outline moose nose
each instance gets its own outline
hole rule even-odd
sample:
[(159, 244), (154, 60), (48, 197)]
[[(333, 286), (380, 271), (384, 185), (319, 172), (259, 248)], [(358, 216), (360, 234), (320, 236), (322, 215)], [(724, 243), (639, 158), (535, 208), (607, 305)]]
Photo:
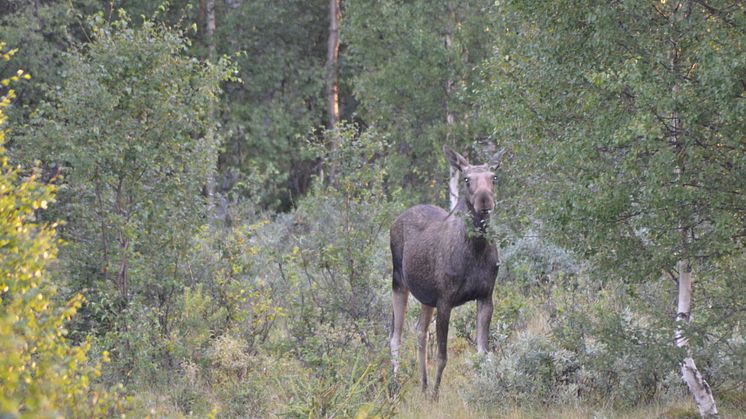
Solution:
[(489, 214), (494, 208), (494, 202), (490, 194), (484, 193), (478, 197), (477, 203), (474, 208), (483, 215)]

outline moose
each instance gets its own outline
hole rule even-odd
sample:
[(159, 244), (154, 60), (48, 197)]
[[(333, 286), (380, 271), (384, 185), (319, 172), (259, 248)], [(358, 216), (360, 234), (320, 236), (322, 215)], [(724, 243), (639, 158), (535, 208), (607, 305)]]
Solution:
[(463, 190), (456, 205), (450, 213), (435, 205), (417, 205), (406, 210), (396, 219), (390, 230), (390, 244), (393, 266), (392, 298), (393, 302), (393, 325), (390, 338), (390, 346), (394, 375), (398, 370), (402, 329), (410, 292), (423, 305), (418, 323), (418, 356), (422, 391), (427, 392), (426, 348), (429, 324), (435, 311), (438, 354), (433, 398), (437, 399), (443, 371), (447, 361), (447, 339), (451, 310), (469, 301), (477, 300), (477, 349), (479, 353), (487, 352), (489, 328), (493, 309), (492, 295), (499, 266), (498, 252), (494, 244), (487, 239), (486, 232), (490, 214), (495, 208), (493, 186), (497, 178), (495, 174), (506, 149), (498, 151), (486, 165), (470, 165), (467, 159), (445, 145), (442, 150), (455, 173), (459, 173)]

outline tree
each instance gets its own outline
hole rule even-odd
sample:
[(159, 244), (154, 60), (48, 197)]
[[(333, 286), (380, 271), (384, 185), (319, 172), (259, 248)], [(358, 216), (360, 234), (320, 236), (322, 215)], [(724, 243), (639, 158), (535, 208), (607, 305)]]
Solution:
[[(48, 272), (48, 266), (56, 259), (58, 242), (55, 231), (57, 224), (36, 223), (36, 214), (48, 208), (54, 201), (55, 187), (38, 182), (38, 169), (25, 178), (21, 169), (9, 164), (4, 146), (6, 137), (4, 112), (16, 94), (11, 88), (0, 97), (0, 351), (3, 355), (0, 359), (0, 415), (14, 417), (32, 417), (68, 415), (75, 416), (97, 416), (106, 414), (108, 408), (106, 392), (95, 392), (90, 381), (99, 375), (100, 366), (89, 361), (87, 355), (91, 343), (75, 345), (68, 340), (66, 326), (83, 302), (83, 298), (79, 293), (67, 301), (59, 301), (56, 297), (57, 289)], [(14, 76), (0, 80), (0, 85), (4, 90), (13, 82), (30, 76), (19, 70)], [(4, 43), (0, 41), (0, 60), (9, 61), (15, 50), (7, 50)]]
[[(15, 105), (9, 112), (11, 123), (24, 119), (39, 103), (44, 93), (45, 86), (54, 86), (59, 82), (63, 65), (65, 51), (86, 37), (81, 30), (81, 16), (94, 11), (96, 2), (89, 0), (55, 1), (0, 1), (0, 30), (6, 43), (13, 45), (23, 46), (13, 60), (20, 67), (34, 75), (35, 82), (17, 85)], [(13, 144), (7, 144), (12, 153)]]
[(218, 112), (226, 138), (224, 149), (220, 157), (220, 176), (217, 190), (222, 191), (232, 190), (237, 196), (247, 198), (265, 208), (288, 210), (296, 198), (305, 194), (311, 183), (311, 176), (318, 172), (315, 161), (305, 146), (308, 139), (323, 136), (320, 129), (325, 123), (326, 117), (324, 73), (327, 48), (329, 0), (299, 1), (246, 0), (239, 2), (216, 2), (216, 15), (220, 22), (215, 32), (217, 53), (222, 54), (238, 54), (234, 60), (239, 76), (244, 82), (227, 86), (225, 95)]
[[(340, 121), (339, 87), (338, 72), (339, 50), (340, 46), (339, 25), (341, 14), (340, 0), (329, 0), (329, 10), (328, 14), (329, 22), (329, 27), (327, 39), (327, 54), (325, 66), (325, 90), (327, 113), (327, 128), (333, 134), (328, 136), (330, 142), (329, 147), (332, 153), (336, 152), (340, 138), (333, 133)], [(332, 166), (328, 166), (326, 176), (322, 170), (321, 177), (328, 181), (333, 182), (336, 176), (336, 167)]]
[[(335, 128), (340, 119), (339, 100), (339, 85), (337, 72), (340, 42), (339, 33), (339, 23), (341, 16), (340, 0), (329, 0), (329, 31), (327, 41), (327, 57), (325, 67), (326, 86), (325, 90), (327, 102), (327, 128), (331, 130)], [(331, 146), (333, 153), (336, 148), (334, 142)]]
[(744, 100), (746, 66), (743, 5), (712, 1), (594, 3), (567, 1), (540, 4), (512, 0), (500, 6), (495, 28), (501, 34), (486, 73), (485, 104), (501, 111), (493, 117), (498, 135), (511, 136), (520, 162), (516, 167), (530, 179), (529, 193), (522, 195), (526, 211), (543, 219), (559, 241), (595, 261), (608, 274), (626, 281), (654, 281), (664, 273), (679, 284), (676, 344), (682, 347), (682, 376), (688, 384), (703, 417), (717, 417), (713, 396), (689, 355), (687, 323), (691, 315), (691, 285), (697, 268), (743, 251), (746, 222), (744, 187)]
[(148, 22), (135, 29), (124, 13), (120, 19), (109, 25), (99, 16), (92, 21), (92, 42), (67, 56), (67, 72), (62, 86), (52, 98), (37, 110), (23, 136), (24, 154), (56, 167), (65, 179), (60, 195), (60, 213), (67, 223), (62, 236), (71, 243), (62, 256), (68, 273), (74, 278), (73, 289), (89, 288), (97, 294), (96, 303), (86, 307), (88, 314), (113, 310), (117, 316), (103, 315), (109, 321), (93, 323), (105, 331), (116, 330), (122, 343), (115, 355), (128, 359), (131, 355), (128, 342), (138, 336), (131, 324), (134, 308), (151, 307), (164, 333), (168, 331), (173, 294), (184, 286), (184, 260), (189, 249), (192, 236), (206, 220), (206, 199), (199, 193), (216, 167), (219, 137), (206, 135), (209, 129), (209, 110), (217, 98), (220, 82), (227, 75), (226, 63), (204, 64), (184, 54), (189, 44), (178, 30)]
[(478, 0), (458, 3), (446, 0), (412, 2), (351, 0), (345, 3), (345, 23), (342, 27), (345, 48), (342, 58), (352, 73), (352, 87), (357, 106), (356, 115), (367, 124), (395, 139), (394, 152), (389, 167), (392, 178), (412, 189), (411, 200), (416, 202), (448, 199), (442, 178), (442, 144), (447, 143), (461, 150), (468, 150), (469, 157), (477, 160), (486, 159), (494, 153), (496, 139), (491, 136), (491, 127), (485, 124), (478, 108), (470, 106), (473, 83), (479, 79), (479, 64), (489, 56), (494, 33), (489, 31), (491, 14), (495, 2)]

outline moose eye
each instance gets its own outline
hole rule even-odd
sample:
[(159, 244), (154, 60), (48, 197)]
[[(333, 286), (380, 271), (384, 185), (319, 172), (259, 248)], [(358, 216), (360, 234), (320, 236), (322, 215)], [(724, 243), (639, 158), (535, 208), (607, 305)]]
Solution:
[(497, 176), (498, 175), (494, 175), (492, 178), (493, 183), (496, 183), (498, 179)]
[(471, 180), (467, 177), (466, 177), (463, 179), (464, 183), (468, 185), (470, 181)]

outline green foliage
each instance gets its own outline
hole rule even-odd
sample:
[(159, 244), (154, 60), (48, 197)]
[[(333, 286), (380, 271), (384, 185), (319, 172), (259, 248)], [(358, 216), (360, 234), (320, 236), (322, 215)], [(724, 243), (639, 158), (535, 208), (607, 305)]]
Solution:
[[(3, 355), (0, 359), (0, 413), (4, 416), (41, 417), (65, 415), (80, 416), (97, 416), (106, 414), (112, 403), (106, 391), (92, 387), (92, 380), (99, 375), (100, 365), (89, 361), (87, 355), (91, 342), (74, 345), (67, 338), (67, 325), (85, 300), (79, 293), (66, 302), (55, 299), (57, 288), (50, 278), (48, 266), (56, 260), (58, 243), (55, 232), (57, 225), (37, 222), (37, 213), (46, 209), (54, 200), (55, 187), (39, 182), (38, 167), (26, 178), (20, 170), (9, 165), (5, 147), (5, 111), (15, 93), (9, 88), (0, 98), (0, 351)], [(7, 62), (13, 54), (0, 41), (0, 59)], [(0, 80), (3, 90), (23, 76), (20, 70), (15, 77)]]
[[(703, 356), (702, 370), (708, 380), (717, 381), (710, 366), (719, 364), (706, 354), (739, 353), (727, 340), (740, 328), (738, 319), (725, 325), (715, 317), (729, 314), (707, 296), (716, 293), (732, 308), (732, 300), (720, 293), (725, 290), (721, 269), (743, 253), (744, 199), (744, 73), (746, 69), (743, 6), (730, 7), (724, 2), (650, 2), (629, 1), (620, 3), (563, 1), (539, 4), (517, 0), (499, 3), (493, 29), (502, 35), (496, 39), (494, 56), (484, 64), (484, 86), (479, 87), (480, 107), (492, 110), (496, 134), (513, 137), (514, 173), (525, 177), (525, 188), (513, 197), (521, 217), (541, 220), (540, 233), (588, 263), (589, 275), (621, 286), (614, 291), (629, 298), (622, 304), (597, 301), (595, 311), (579, 306), (560, 315), (573, 319), (555, 331), (596, 376), (593, 386), (624, 389), (618, 393), (624, 404), (645, 400), (660, 389), (668, 370), (675, 370), (673, 359), (682, 358), (671, 341), (674, 301), (675, 288), (661, 283), (675, 277), (676, 261), (687, 260), (693, 265), (695, 282), (691, 325), (685, 330), (696, 356)], [(743, 380), (726, 373), (732, 385), (742, 386)], [(741, 280), (732, 275), (729, 286)]]
[(307, 328), (307, 321), (319, 322), (323, 325), (327, 324), (343, 332), (341, 341), (334, 344), (344, 346), (344, 342), (356, 336), (368, 345), (373, 344), (369, 337), (371, 325), (382, 324), (387, 317), (382, 299), (388, 283), (389, 257), (386, 242), (388, 228), (399, 206), (388, 198), (386, 189), (385, 152), (387, 143), (372, 131), (359, 132), (353, 127), (343, 127), (328, 134), (337, 136), (340, 145), (335, 153), (324, 157), (331, 167), (336, 167), (337, 176), (327, 188), (318, 183), (313, 193), (299, 203), (293, 217), (293, 229), (287, 232), (290, 245), (277, 258), (283, 288), (287, 287), (285, 298), (288, 312), (305, 320), (293, 323), (300, 328), (293, 333), (302, 340), (315, 334)]
[(300, 201), (294, 214), (281, 215), (269, 223), (260, 223), (256, 230), (254, 261), (248, 272), (271, 283), (271, 300), (282, 306), (282, 315), (264, 344), (255, 346), (261, 352), (267, 351), (283, 361), (271, 375), (281, 389), (277, 393), (283, 407), (274, 413), (296, 416), (326, 417), (330, 415), (353, 416), (361, 410), (371, 415), (390, 412), (394, 404), (387, 396), (386, 336), (385, 327), (388, 322), (389, 258), (386, 243), (388, 226), (400, 207), (387, 197), (385, 163), (387, 143), (374, 132), (346, 126), (327, 134), (338, 136), (339, 148), (331, 155), (321, 146), (312, 152), (322, 153), (328, 164), (335, 167), (337, 176), (327, 187), (317, 183), (310, 195)]
[[(93, 11), (97, 2), (90, 0), (63, 0), (30, 2), (22, 1), (0, 1), (0, 30), (4, 41), (10, 45), (23, 46), (16, 55), (16, 65), (34, 75), (35, 82), (17, 86), (17, 97), (15, 109), (11, 109), (9, 113), (14, 125), (18, 125), (43, 99), (45, 90), (60, 83), (65, 64), (64, 53), (86, 37), (80, 27), (84, 15)], [(9, 145), (10, 153), (14, 151), (12, 141)]]
[[(502, 341), (493, 355), (474, 358), (471, 372), (473, 381), (465, 388), (468, 400), (485, 410), (501, 406), (506, 399), (509, 405), (554, 405), (580, 402), (592, 406), (612, 406), (616, 408), (625, 408), (671, 396), (681, 397), (685, 388), (674, 372), (679, 356), (671, 341), (672, 327), (662, 311), (666, 311), (661, 304), (652, 308), (626, 296), (626, 291), (614, 286), (605, 287), (592, 280), (567, 289), (563, 286), (547, 286), (548, 290), (540, 299), (533, 298), (524, 303), (524, 311), (533, 312), (522, 322), (520, 318), (512, 326), (518, 330)], [(647, 298), (655, 299), (668, 290), (663, 286), (640, 291)]]
[(66, 179), (61, 188), (59, 214), (67, 222), (62, 236), (71, 242), (61, 255), (73, 290), (90, 289), (92, 298), (85, 308), (86, 321), (96, 332), (113, 334), (108, 338), (116, 345), (113, 354), (125, 369), (131, 362), (142, 362), (152, 357), (134, 355), (135, 349), (147, 352), (145, 339), (154, 323), (167, 330), (174, 301), (171, 297), (183, 287), (184, 268), (192, 237), (206, 220), (207, 201), (199, 194), (215, 169), (219, 138), (211, 134), (207, 110), (217, 97), (220, 82), (227, 74), (227, 63), (201, 64), (184, 53), (189, 44), (179, 31), (148, 22), (135, 29), (122, 11), (119, 20), (110, 24), (95, 15), (90, 22), (92, 40), (85, 48), (67, 54), (64, 84), (34, 114), (22, 140), (21, 151), (30, 159), (39, 159)]
[[(352, 0), (346, 3), (342, 35), (347, 47), (344, 61), (352, 76), (352, 92), (359, 105), (357, 111), (361, 119), (392, 139), (392, 152), (387, 169), (396, 185), (407, 185), (410, 194), (401, 197), (409, 202), (447, 202), (441, 145), (446, 143), (466, 152), (475, 161), (483, 161), (495, 151), (495, 143), (504, 141), (492, 135), (492, 121), (483, 120), (480, 108), (473, 107), (472, 87), (480, 76), (478, 64), (491, 55), (490, 45), (496, 33), (489, 31), (495, 2), (482, 0), (455, 3), (446, 1), (416, 1), (412, 2)], [(454, 117), (453, 125), (446, 123), (449, 111)], [(452, 46), (446, 46), (446, 36), (450, 31)]]
[(338, 347), (328, 354), (329, 361), (322, 372), (311, 375), (311, 380), (306, 374), (289, 377), (288, 390), (290, 401), (282, 413), (290, 417), (322, 418), (327, 417), (387, 417), (393, 413), (393, 403), (388, 398), (386, 382), (386, 363), (383, 355), (371, 360), (362, 350), (350, 351)]
[[(690, 4), (683, 19), (670, 23), (677, 1), (655, 5), (643, 2), (625, 2), (610, 7), (602, 2), (580, 6), (572, 1), (542, 5), (539, 11), (532, 2), (502, 2), (495, 26), (501, 34), (495, 55), (486, 67), (489, 77), (483, 96), (496, 112), (493, 118), (498, 131), (513, 136), (521, 170), (534, 179), (531, 192), (519, 199), (536, 201), (526, 209), (540, 208), (550, 230), (556, 232), (560, 243), (631, 279), (646, 279), (672, 268), (682, 256), (700, 260), (729, 253), (739, 248), (738, 233), (742, 224), (742, 187), (743, 133), (742, 74), (745, 67), (742, 32), (732, 29), (744, 24), (742, 14), (733, 10), (718, 16), (700, 5)], [(672, 132), (671, 119), (675, 112), (682, 122), (681, 132)], [(671, 42), (677, 45), (676, 65), (671, 66)], [(682, 240), (682, 229), (690, 229), (690, 237)]]
[(577, 379), (579, 366), (575, 354), (560, 348), (549, 338), (528, 333), (520, 335), (516, 341), (509, 344), (503, 350), (504, 355), (499, 358), (489, 356), (476, 359), (474, 365), (474, 380), (468, 390), (468, 401), (485, 407), (496, 407), (507, 401), (515, 404), (524, 403), (554, 403), (571, 401), (577, 397)]
[[(228, 86), (220, 111), (226, 139), (220, 161), (220, 168), (224, 189), (235, 187), (243, 195), (267, 208), (288, 210), (293, 202), (308, 191), (315, 165), (302, 142), (323, 124), (326, 106), (322, 94), (324, 83), (324, 66), (326, 53), (327, 1), (290, 1), (252, 0), (236, 2), (216, 2), (216, 11), (219, 21), (215, 34), (218, 52), (234, 55), (238, 74), (245, 83)], [(258, 178), (261, 186), (257, 188), (245, 188)]]

